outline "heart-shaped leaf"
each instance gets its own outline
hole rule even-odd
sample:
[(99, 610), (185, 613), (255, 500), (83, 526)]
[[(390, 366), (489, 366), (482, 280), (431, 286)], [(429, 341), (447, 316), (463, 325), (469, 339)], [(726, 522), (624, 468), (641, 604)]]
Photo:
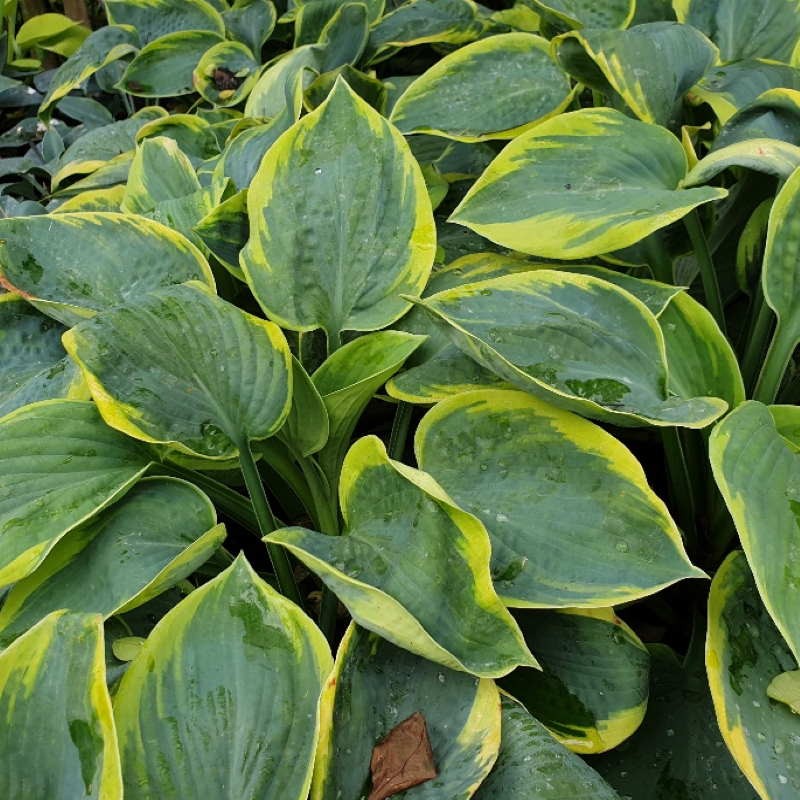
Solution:
[(269, 535), (265, 541), (285, 547), (319, 575), (346, 606), (356, 622), (399, 646), (445, 666), (484, 677), (497, 677), (522, 664), (535, 665), (515, 623), (494, 592), (489, 573), (490, 543), (484, 528), (476, 518), (458, 509), (429, 475), (389, 459), (381, 442), (375, 437), (365, 437), (352, 446), (343, 465), (339, 493), (347, 530), (343, 536), (329, 536), (300, 528), (286, 528)]
[(643, 720), (647, 706), (649, 681), (649, 653), (633, 631), (614, 615), (613, 608), (551, 612), (529, 612), (518, 616), (527, 642), (540, 660), (543, 672), (520, 669), (503, 680), (503, 687), (513, 695), (566, 746), (579, 753), (600, 753), (613, 749), (634, 733)]
[(321, 633), (298, 607), (279, 595), (254, 573), (242, 555), (233, 565), (184, 599), (159, 622), (124, 675), (114, 699), (126, 798), (178, 797), (187, 798), (205, 794), (220, 797), (273, 797), (288, 800), (303, 800), (307, 796), (319, 726), (318, 701), (325, 680), (332, 666), (330, 651)]
[(96, 402), (107, 423), (142, 441), (168, 443), (184, 453), (218, 459), (233, 458), (250, 440), (267, 438), (280, 430), (291, 404), (291, 356), (285, 339), (276, 325), (248, 314), (215, 296), (199, 284), (188, 284), (148, 294), (135, 305), (118, 307), (85, 321), (64, 335), (64, 346), (82, 368)]
[(717, 60), (718, 51), (708, 39), (693, 27), (670, 22), (655, 22), (636, 26), (624, 31), (600, 29), (588, 29), (563, 35), (555, 43), (560, 63), (575, 77), (583, 83), (608, 94), (616, 92), (640, 120), (666, 126), (680, 121), (680, 104), (683, 97)]
[(210, 30), (182, 30), (162, 36), (148, 43), (128, 65), (119, 83), (121, 89), (133, 95), (141, 97), (169, 97), (190, 94), (195, 91), (193, 80), (193, 72), (204, 53), (214, 45), (223, 41), (219, 34)]
[(620, 442), (592, 423), (519, 391), (486, 390), (464, 393), (441, 402), (423, 418), (416, 432), (415, 451), (419, 466), (434, 477), (458, 505), (482, 520), (492, 538), (492, 574), (497, 591), (508, 605), (534, 607), (601, 607), (637, 599), (683, 578), (703, 575), (689, 563), (679, 532), (662, 501), (651, 490), (640, 464)]
[(267, 152), (248, 192), (251, 238), (242, 253), (242, 266), (255, 295), (269, 317), (292, 330), (311, 330), (322, 327), (335, 343), (343, 330), (374, 330), (390, 324), (410, 306), (400, 295), (421, 291), (429, 276), (435, 248), (435, 234), (430, 203), (422, 175), (401, 134), (340, 80), (325, 103), (292, 126)]

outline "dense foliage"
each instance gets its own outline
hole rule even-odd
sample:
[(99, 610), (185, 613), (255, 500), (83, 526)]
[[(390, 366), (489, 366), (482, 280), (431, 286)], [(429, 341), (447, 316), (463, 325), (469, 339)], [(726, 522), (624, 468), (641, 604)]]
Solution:
[(104, 799), (415, 800), (796, 800), (800, 793), (800, 375), (793, 360), (800, 324), (800, 0), (276, 0), (106, 0), (104, 4), (2, 0), (0, 176), (0, 797), (12, 800)]

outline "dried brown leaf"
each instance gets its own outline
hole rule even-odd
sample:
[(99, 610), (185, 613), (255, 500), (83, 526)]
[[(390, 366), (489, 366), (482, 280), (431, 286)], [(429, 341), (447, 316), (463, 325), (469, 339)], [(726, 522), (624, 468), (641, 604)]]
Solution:
[(396, 794), (437, 777), (437, 771), (435, 766), (425, 718), (420, 712), (416, 712), (396, 726), (374, 747), (371, 760), (372, 784), (373, 788), (368, 800), (384, 800)]

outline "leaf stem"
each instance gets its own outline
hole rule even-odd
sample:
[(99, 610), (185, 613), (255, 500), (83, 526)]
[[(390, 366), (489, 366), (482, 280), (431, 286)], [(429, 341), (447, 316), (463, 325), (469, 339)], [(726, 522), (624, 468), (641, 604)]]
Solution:
[[(324, 476), (315, 461), (310, 458), (300, 460), (300, 465), (314, 500), (316, 523), (320, 531), (328, 535), (335, 536), (340, 534), (339, 528), (338, 510), (336, 498), (331, 496), (331, 491)], [(332, 645), (336, 630), (336, 620), (338, 608), (338, 598), (327, 586), (323, 586), (319, 619), (319, 627)]]
[[(248, 492), (250, 496), (260, 532), (263, 537), (275, 530), (277, 526), (264, 489), (249, 443), (245, 441), (239, 446), (240, 454), (240, 466)], [(294, 577), (290, 561), (285, 550), (278, 546), (267, 543), (267, 548), (281, 593), (302, 608), (302, 601)]]
[(695, 524), (696, 504), (684, 451), (679, 435), (679, 431), (675, 428), (663, 428), (661, 434), (667, 469), (670, 480), (671, 488), (676, 508), (676, 517), (687, 538), (687, 543), (696, 544), (697, 534)]
[(774, 403), (779, 391), (784, 375), (797, 345), (797, 337), (790, 327), (781, 325), (779, 320), (774, 333), (753, 393), (753, 398), (767, 404)]
[(742, 374), (747, 390), (752, 391), (756, 382), (760, 367), (764, 362), (764, 355), (767, 349), (770, 338), (774, 316), (772, 311), (765, 301), (762, 287), (759, 280), (753, 300), (753, 304), (757, 306), (753, 325), (748, 337), (742, 360)]
[(719, 283), (713, 260), (706, 236), (697, 211), (693, 211), (683, 219), (692, 245), (699, 268), (707, 305), (722, 332), (726, 335), (726, 324), (724, 310)]
[(413, 408), (411, 404), (399, 400), (396, 407), (388, 447), (388, 453), (389, 457), (395, 460), (401, 460), (405, 450), (407, 440), (413, 413)]

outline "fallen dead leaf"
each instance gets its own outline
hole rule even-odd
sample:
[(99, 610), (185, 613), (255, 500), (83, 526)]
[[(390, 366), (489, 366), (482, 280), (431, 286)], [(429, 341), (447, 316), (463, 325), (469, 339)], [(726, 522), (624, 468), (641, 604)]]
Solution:
[(420, 712), (416, 712), (396, 726), (374, 747), (371, 760), (372, 791), (367, 800), (384, 800), (396, 794), (437, 777), (437, 771), (435, 766), (425, 718)]

